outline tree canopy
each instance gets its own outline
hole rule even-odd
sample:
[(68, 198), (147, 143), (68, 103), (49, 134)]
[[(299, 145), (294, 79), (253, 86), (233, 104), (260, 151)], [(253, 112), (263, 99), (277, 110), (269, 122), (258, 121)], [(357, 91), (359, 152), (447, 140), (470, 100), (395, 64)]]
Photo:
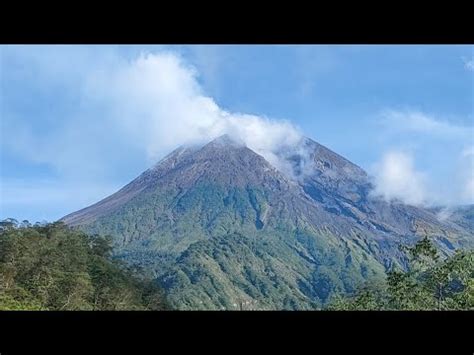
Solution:
[(429, 239), (425, 237), (411, 247), (404, 248), (408, 259), (408, 265), (407, 270), (393, 269), (388, 272), (385, 284), (379, 285), (367, 285), (361, 289), (354, 295), (347, 297), (336, 296), (328, 308), (334, 310), (474, 310), (474, 252), (470, 250), (456, 251), (453, 255), (443, 258)]
[(27, 220), (20, 223), (12, 219), (0, 221), (0, 309), (5, 310), (159, 310), (167, 308), (167, 303), (160, 287), (154, 282), (139, 276), (118, 261), (111, 258), (111, 241), (109, 237), (90, 236), (69, 228), (61, 222), (31, 225)]

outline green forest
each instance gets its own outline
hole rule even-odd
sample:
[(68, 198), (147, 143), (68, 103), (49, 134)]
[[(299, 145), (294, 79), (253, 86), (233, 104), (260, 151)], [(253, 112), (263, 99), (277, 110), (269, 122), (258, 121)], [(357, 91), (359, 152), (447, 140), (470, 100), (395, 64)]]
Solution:
[(350, 297), (335, 296), (328, 309), (336, 310), (474, 310), (474, 251), (459, 250), (449, 257), (442, 257), (429, 239), (425, 237), (411, 247), (401, 247), (405, 252), (408, 259), (407, 270), (395, 269), (388, 271), (384, 283), (367, 285)]
[[(125, 263), (112, 258), (111, 238), (92, 235), (70, 228), (60, 222), (32, 225), (26, 221), (19, 223), (11, 218), (0, 222), (0, 310), (165, 310), (170, 309), (163, 290), (154, 280), (144, 277), (140, 271), (131, 269)], [(403, 268), (393, 268), (387, 271), (385, 280), (367, 284), (351, 295), (334, 295), (325, 310), (474, 310), (474, 251), (458, 250), (448, 257), (442, 256), (426, 236), (411, 247), (401, 247), (407, 258), (407, 265)]]
[(18, 223), (10, 218), (0, 223), (0, 310), (160, 310), (167, 309), (167, 304), (162, 291), (153, 281), (144, 278), (118, 261), (111, 258), (111, 238), (87, 235), (82, 232), (70, 229), (61, 222), (31, 225), (26, 221)]

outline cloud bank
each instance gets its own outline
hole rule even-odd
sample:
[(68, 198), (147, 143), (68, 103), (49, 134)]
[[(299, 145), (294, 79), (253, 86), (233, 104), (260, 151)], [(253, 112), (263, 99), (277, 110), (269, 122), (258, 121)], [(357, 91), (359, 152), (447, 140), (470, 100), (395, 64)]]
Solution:
[[(397, 199), (410, 204), (431, 206), (436, 205), (446, 205), (451, 206), (474, 203), (474, 147), (470, 145), (474, 140), (474, 126), (456, 124), (447, 120), (438, 119), (428, 114), (413, 110), (384, 110), (379, 117), (382, 127), (389, 133), (384, 135), (384, 139), (388, 140), (389, 135), (397, 137), (397, 144), (400, 148), (386, 152), (381, 159), (373, 168), (374, 182), (376, 186), (374, 194), (389, 200)], [(438, 161), (422, 161), (423, 155), (418, 155), (418, 161), (415, 161), (414, 151), (426, 149), (428, 144), (432, 152), (443, 151), (451, 156), (452, 165), (442, 164)], [(436, 164), (443, 169), (445, 165), (444, 173), (449, 179), (450, 183), (442, 186), (435, 176), (420, 171), (420, 163), (429, 164)]]
[(425, 179), (425, 175), (415, 169), (413, 158), (409, 153), (398, 151), (391, 151), (384, 155), (380, 163), (376, 164), (374, 170), (375, 174), (374, 178), (375, 188), (372, 192), (374, 196), (380, 196), (389, 201), (398, 200), (414, 205), (420, 205), (426, 202)]

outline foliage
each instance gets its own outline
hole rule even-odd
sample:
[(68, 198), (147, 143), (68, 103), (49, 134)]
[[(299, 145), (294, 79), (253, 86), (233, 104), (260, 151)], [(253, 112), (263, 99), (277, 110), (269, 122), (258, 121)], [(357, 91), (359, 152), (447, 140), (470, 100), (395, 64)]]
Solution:
[(442, 258), (430, 240), (426, 237), (410, 248), (405, 248), (409, 261), (407, 270), (393, 269), (387, 273), (386, 284), (382, 287), (366, 287), (360, 290), (355, 295), (346, 298), (342, 297), (334, 298), (328, 308), (334, 310), (474, 310), (474, 252), (470, 250), (463, 251), (459, 250), (449, 257)]
[[(345, 264), (346, 253), (342, 247), (332, 247), (322, 243), (329, 238), (317, 238), (312, 235), (299, 236), (293, 242), (275, 232), (274, 234), (263, 233), (257, 237), (234, 233), (200, 242), (194, 244), (181, 254), (172, 267), (164, 275), (160, 276), (161, 283), (167, 291), (167, 295), (173, 306), (179, 309), (219, 309), (234, 310), (239, 308), (240, 302), (252, 303), (252, 309), (267, 310), (307, 310), (321, 308), (330, 296), (334, 293), (353, 289), (353, 283), (358, 282), (361, 268), (365, 266), (369, 269), (375, 269), (377, 264), (371, 265), (369, 260), (364, 260), (363, 256), (351, 251), (354, 260)], [(377, 278), (378, 274), (369, 273), (370, 278)], [(379, 276), (383, 275), (382, 267)]]
[(99, 217), (88, 225), (79, 227), (90, 234), (109, 234), (114, 236), (114, 255), (131, 265), (142, 267), (142, 271), (160, 280), (173, 307), (180, 309), (236, 309), (240, 299), (258, 301), (256, 309), (312, 309), (323, 306), (334, 292), (350, 292), (367, 279), (384, 277), (384, 267), (372, 253), (379, 248), (377, 243), (362, 235), (343, 238), (331, 231), (300, 221), (300, 217), (280, 193), (249, 185), (242, 187), (230, 187), (226, 184), (213, 184), (203, 181), (186, 190), (157, 188), (137, 196), (112, 213)]
[(60, 222), (49, 224), (37, 224), (33, 226), (25, 221), (20, 224), (13, 219), (1, 221), (0, 228), (0, 309), (5, 310), (115, 310), (162, 309), (166, 308), (166, 303), (159, 287), (151, 281), (139, 277), (130, 270), (126, 269), (120, 262), (111, 259), (111, 239), (87, 235), (82, 232), (72, 230)]

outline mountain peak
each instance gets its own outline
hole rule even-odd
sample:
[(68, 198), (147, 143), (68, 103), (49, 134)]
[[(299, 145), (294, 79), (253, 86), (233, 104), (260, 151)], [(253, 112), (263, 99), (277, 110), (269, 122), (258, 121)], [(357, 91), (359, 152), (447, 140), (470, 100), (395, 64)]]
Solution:
[(245, 146), (245, 143), (239, 139), (234, 137), (232, 137), (228, 134), (224, 134), (216, 138), (208, 143), (207, 145), (216, 146), (229, 146), (240, 147)]

